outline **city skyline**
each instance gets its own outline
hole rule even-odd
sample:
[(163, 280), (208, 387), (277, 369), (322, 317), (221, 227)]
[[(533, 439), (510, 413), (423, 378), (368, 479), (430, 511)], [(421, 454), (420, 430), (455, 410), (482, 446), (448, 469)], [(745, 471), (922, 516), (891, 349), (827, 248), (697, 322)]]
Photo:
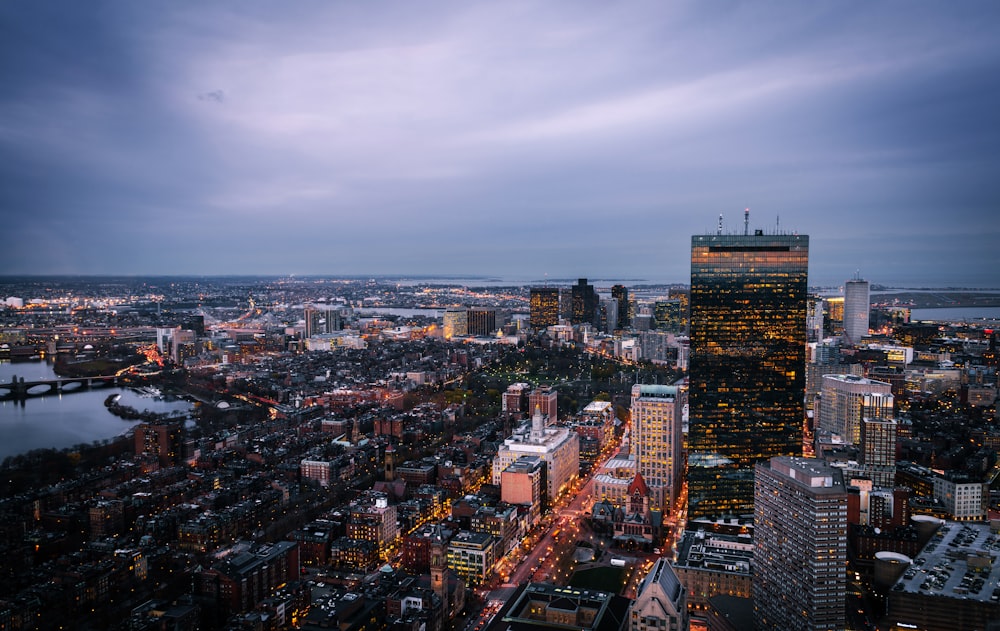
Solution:
[(293, 8), (238, 4), (157, 6), (109, 2), (100, 9), (40, 3), (6, 5), (0, 11), (5, 37), (0, 44), (0, 206), (5, 218), (0, 270), (3, 274), (158, 275), (288, 275), (503, 274), (518, 278), (635, 278), (686, 283), (690, 234), (715, 234), (722, 213), (725, 233), (742, 233), (744, 208), (750, 207), (750, 229), (812, 235), (810, 285), (841, 284), (857, 272), (872, 282), (926, 286), (1000, 286), (996, 225), (1000, 89), (1000, 46), (992, 32), (1000, 7), (984, 2), (952, 7), (904, 4), (760, 5), (515, 3), (499, 5), (302, 3)]

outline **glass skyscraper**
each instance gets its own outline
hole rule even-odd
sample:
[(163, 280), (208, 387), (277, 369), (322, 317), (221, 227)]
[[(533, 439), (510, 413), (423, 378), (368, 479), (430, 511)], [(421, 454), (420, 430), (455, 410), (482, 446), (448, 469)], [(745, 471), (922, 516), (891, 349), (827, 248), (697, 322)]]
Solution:
[(688, 517), (713, 517), (732, 514), (750, 514), (753, 509), (754, 464), (778, 456), (801, 455), (804, 406), (808, 251), (808, 235), (765, 235), (759, 230), (754, 234), (692, 236), (690, 321)]

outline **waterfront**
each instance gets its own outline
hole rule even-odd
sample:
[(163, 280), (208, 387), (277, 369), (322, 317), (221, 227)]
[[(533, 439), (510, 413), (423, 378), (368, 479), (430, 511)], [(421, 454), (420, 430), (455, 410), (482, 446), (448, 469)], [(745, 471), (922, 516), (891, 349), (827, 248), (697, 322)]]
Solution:
[[(119, 403), (141, 410), (145, 409), (161, 413), (191, 409), (191, 404), (182, 400), (166, 400), (145, 396), (128, 388), (104, 388), (87, 391), (32, 397), (24, 401), (0, 401), (0, 459), (39, 448), (63, 448), (112, 438), (129, 430), (138, 421), (125, 421), (112, 414), (103, 404), (110, 394), (120, 394)], [(14, 375), (26, 381), (57, 378), (50, 365), (40, 360), (24, 362), (0, 362), (0, 381), (9, 383)]]
[(917, 308), (911, 310), (911, 321), (966, 322), (981, 322), (985, 320), (1000, 320), (1000, 307), (994, 306), (971, 306), (965, 307)]

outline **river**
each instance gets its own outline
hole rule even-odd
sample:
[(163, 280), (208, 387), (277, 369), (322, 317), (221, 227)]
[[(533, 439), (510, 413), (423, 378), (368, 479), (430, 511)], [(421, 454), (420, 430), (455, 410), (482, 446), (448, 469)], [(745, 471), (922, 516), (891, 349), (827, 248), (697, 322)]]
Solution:
[[(0, 461), (7, 457), (39, 448), (60, 448), (112, 438), (125, 432), (138, 422), (123, 420), (109, 412), (104, 405), (105, 398), (114, 393), (122, 395), (118, 402), (124, 405), (161, 413), (191, 409), (191, 403), (181, 400), (165, 400), (147, 396), (126, 388), (100, 388), (95, 390), (31, 397), (24, 401), (0, 401)], [(50, 365), (43, 360), (23, 362), (0, 361), (0, 381), (9, 383), (14, 375), (27, 381), (57, 378)]]

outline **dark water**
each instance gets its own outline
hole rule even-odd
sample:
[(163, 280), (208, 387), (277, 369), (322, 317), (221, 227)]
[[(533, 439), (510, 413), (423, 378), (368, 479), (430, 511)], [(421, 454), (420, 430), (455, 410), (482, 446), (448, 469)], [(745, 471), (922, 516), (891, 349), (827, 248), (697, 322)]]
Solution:
[[(23, 401), (0, 401), (0, 459), (38, 448), (60, 448), (112, 438), (127, 431), (137, 422), (123, 420), (110, 413), (104, 406), (105, 398), (114, 393), (121, 394), (120, 403), (141, 410), (146, 409), (159, 413), (191, 409), (190, 403), (178, 400), (168, 401), (149, 396), (124, 388), (105, 388), (93, 390), (33, 397)], [(57, 378), (50, 366), (44, 361), (25, 362), (0, 362), (0, 381), (9, 383), (14, 375), (27, 381)]]

